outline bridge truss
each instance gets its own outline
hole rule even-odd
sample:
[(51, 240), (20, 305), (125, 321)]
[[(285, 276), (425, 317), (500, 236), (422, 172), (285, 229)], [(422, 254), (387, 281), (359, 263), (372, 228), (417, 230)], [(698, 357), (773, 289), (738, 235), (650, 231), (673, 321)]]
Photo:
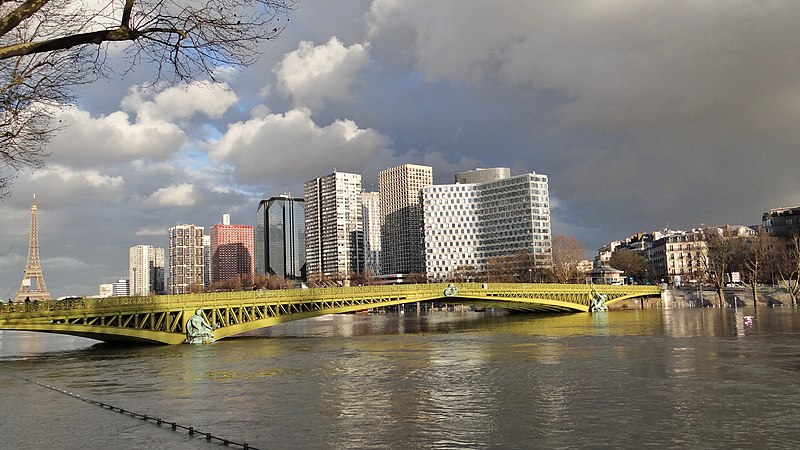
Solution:
[[(428, 284), (264, 291), (252, 291), (136, 297), (115, 297), (100, 299), (76, 299), (7, 304), (0, 306), (0, 329), (47, 332), (80, 336), (106, 341), (171, 344), (181, 344), (186, 336), (186, 323), (198, 308), (214, 329), (215, 340), (290, 321), (330, 314), (353, 312), (374, 308), (428, 301), (530, 312), (588, 312), (593, 293), (591, 285), (470, 283), (459, 284)], [(595, 286), (596, 290), (607, 296), (607, 305), (626, 299), (661, 296), (659, 288), (654, 286)]]

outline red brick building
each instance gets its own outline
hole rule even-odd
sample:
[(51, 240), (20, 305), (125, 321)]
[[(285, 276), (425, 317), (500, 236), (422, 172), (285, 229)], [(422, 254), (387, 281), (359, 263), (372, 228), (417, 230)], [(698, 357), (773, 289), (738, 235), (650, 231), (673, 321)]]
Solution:
[(249, 225), (230, 225), (230, 215), (226, 214), (223, 217), (223, 223), (212, 226), (210, 230), (211, 283), (227, 281), (240, 276), (248, 285), (252, 283), (254, 272), (254, 227)]

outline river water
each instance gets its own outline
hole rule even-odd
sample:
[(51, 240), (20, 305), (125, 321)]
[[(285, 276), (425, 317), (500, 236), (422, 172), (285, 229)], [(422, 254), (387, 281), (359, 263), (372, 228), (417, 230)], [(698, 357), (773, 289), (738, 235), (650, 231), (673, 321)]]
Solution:
[[(0, 333), (0, 448), (129, 449), (187, 449), (222, 448), (222, 443), (95, 405), (76, 396), (183, 425), (260, 449), (639, 448), (800, 448), (800, 311), (790, 308), (761, 308), (756, 312), (750, 309), (615, 310), (607, 313), (546, 316), (469, 312), (442, 312), (330, 316), (289, 323), (211, 345), (120, 347), (74, 337), (8, 331)], [(73, 393), (73, 397), (44, 386)]]

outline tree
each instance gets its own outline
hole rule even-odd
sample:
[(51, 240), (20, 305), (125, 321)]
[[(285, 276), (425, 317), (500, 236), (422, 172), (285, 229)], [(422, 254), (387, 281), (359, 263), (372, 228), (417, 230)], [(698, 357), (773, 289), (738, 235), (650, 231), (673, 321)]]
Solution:
[[(514, 254), (489, 258), (486, 263), (483, 272), (463, 272), (469, 275), (460, 276), (459, 282), (464, 279), (471, 279), (475, 280), (482, 279), (493, 282), (515, 283), (526, 282), (541, 281), (543, 277), (543, 267), (538, 267), (535, 253), (523, 251), (519, 251)], [(470, 265), (466, 268), (474, 269)]]
[(485, 274), (487, 282), (502, 283), (511, 283), (520, 281), (517, 277), (518, 270), (512, 256), (499, 256), (488, 259), (485, 266), (486, 274)]
[(609, 261), (609, 265), (614, 268), (623, 271), (626, 276), (631, 276), (640, 281), (643, 281), (647, 275), (648, 263), (645, 257), (628, 249), (623, 249), (614, 252)]
[(457, 267), (454, 271), (451, 277), (442, 281), (461, 282), (475, 282), (483, 278), (485, 274), (481, 271), (474, 265), (463, 265)]
[(780, 285), (786, 289), (790, 296), (793, 305), (800, 306), (800, 233), (795, 232), (787, 238), (786, 244), (779, 253), (779, 259), (778, 270), (780, 278)]
[(19, 169), (41, 167), (47, 155), (43, 150), (45, 143), (61, 128), (54, 119), (59, 107), (71, 101), (74, 88), (110, 74), (109, 50), (120, 50), (129, 70), (141, 63), (151, 63), (157, 73), (153, 82), (187, 80), (205, 77), (216, 82), (219, 67), (238, 67), (250, 65), (258, 58), (259, 42), (276, 38), (288, 23), (287, 13), (295, 7), (295, 0), (100, 0), (90, 3), (67, 0), (0, 0), (0, 155), (0, 197), (6, 193)]
[(718, 228), (711, 228), (706, 231), (706, 237), (708, 253), (708, 268), (707, 273), (714, 284), (717, 292), (721, 306), (724, 301), (724, 296), (723, 289), (725, 285), (725, 278), (734, 262), (737, 252), (729, 228), (724, 229)]
[(293, 287), (293, 282), (284, 278), (285, 277), (275, 274), (259, 274), (255, 274), (252, 288), (255, 290), (258, 289), (267, 289), (269, 290), (286, 289)]
[(772, 240), (767, 234), (765, 229), (760, 228), (758, 234), (753, 237), (743, 239), (741, 247), (742, 252), (743, 266), (745, 274), (745, 283), (751, 288), (753, 299), (754, 307), (757, 307), (758, 297), (758, 291), (757, 287), (767, 271), (768, 265), (771, 260), (772, 244)]
[(585, 258), (585, 252), (579, 241), (574, 236), (568, 236), (556, 235), (552, 241), (552, 262), (551, 273), (555, 282), (559, 283), (576, 282), (578, 277), (577, 270), (579, 262)]

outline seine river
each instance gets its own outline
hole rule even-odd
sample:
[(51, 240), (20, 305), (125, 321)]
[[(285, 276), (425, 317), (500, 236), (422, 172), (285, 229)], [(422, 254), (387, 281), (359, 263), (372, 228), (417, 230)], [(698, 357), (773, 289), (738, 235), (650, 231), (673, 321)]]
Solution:
[(491, 312), (442, 312), (331, 316), (285, 324), (246, 337), (197, 346), (117, 347), (75, 337), (0, 331), (0, 448), (119, 449), (186, 449), (223, 448), (223, 444), (194, 433), (100, 406), (92, 401), (181, 425), (260, 449), (391, 449), (716, 448), (800, 449), (800, 311), (790, 308), (760, 308), (756, 313), (751, 309), (616, 310), (607, 313), (551, 316), (495, 314)]

